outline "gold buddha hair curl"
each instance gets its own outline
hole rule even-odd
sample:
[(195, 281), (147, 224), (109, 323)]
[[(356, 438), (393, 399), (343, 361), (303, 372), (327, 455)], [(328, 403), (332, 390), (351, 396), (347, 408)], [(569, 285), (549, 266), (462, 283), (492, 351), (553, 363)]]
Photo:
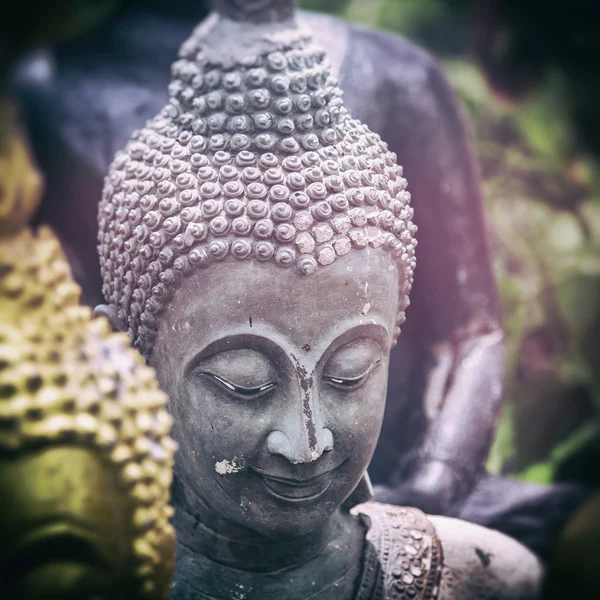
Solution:
[(128, 327), (134, 343), (146, 357), (150, 354), (160, 311), (173, 294), (181, 277), (199, 266), (228, 257), (272, 261), (283, 267), (294, 267), (306, 276), (355, 249), (383, 247), (393, 253), (399, 264), (400, 280), (398, 326), (403, 322), (415, 266), (416, 227), (412, 222), (413, 212), (400, 165), (380, 137), (348, 114), (324, 51), (314, 43), (311, 33), (294, 27), (271, 35), (259, 27), (228, 23), (229, 30), (238, 26), (240, 36), (248, 36), (252, 43), (232, 42), (232, 51), (216, 32), (209, 41), (200, 27), (180, 49), (180, 59), (173, 64), (169, 101), (160, 114), (134, 135), (124, 152), (117, 154), (106, 179), (99, 215), (99, 248), (105, 297)]
[(59, 242), (49, 229), (42, 227), (36, 237), (28, 228), (0, 243), (0, 398), (0, 450), (9, 454), (56, 444), (80, 445), (97, 450), (120, 473), (120, 480), (132, 506), (133, 556), (141, 595), (150, 598), (168, 598), (168, 589), (164, 589), (174, 550), (174, 532), (169, 522), (173, 509), (168, 505), (175, 443), (169, 436), (171, 419), (166, 410), (166, 397), (158, 388), (153, 372), (130, 346), (126, 334), (112, 334), (105, 319), (91, 320), (91, 310), (78, 304), (80, 290), (73, 281)]

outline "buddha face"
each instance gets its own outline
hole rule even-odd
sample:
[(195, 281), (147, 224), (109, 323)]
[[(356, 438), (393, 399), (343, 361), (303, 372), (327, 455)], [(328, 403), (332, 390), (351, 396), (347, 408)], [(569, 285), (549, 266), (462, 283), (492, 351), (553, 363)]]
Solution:
[(309, 277), (267, 262), (227, 260), (198, 270), (186, 278), (161, 316), (156, 341), (150, 360), (169, 399), (179, 450), (174, 471), (195, 505), (188, 508), (203, 522), (240, 526), (267, 537), (302, 536), (323, 525), (354, 489), (368, 465), (380, 431), (386, 394), (389, 349), (392, 343), (398, 304), (398, 269), (389, 251), (367, 249), (344, 256)]
[(133, 589), (125, 577), (131, 558), (129, 547), (131, 539), (129, 505), (113, 469), (95, 453), (87, 448), (60, 446), (0, 458), (0, 576), (4, 597), (18, 600), (22, 598), (55, 599), (126, 598)]

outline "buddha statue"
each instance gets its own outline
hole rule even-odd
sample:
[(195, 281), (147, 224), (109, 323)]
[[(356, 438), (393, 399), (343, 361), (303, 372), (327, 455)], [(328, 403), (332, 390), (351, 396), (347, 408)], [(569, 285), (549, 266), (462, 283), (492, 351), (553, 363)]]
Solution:
[(105, 319), (91, 320), (91, 309), (78, 305), (79, 287), (73, 282), (58, 241), (49, 229), (43, 228), (36, 234), (25, 228), (0, 242), (0, 517), (0, 577), (3, 597), (12, 600), (41, 599), (142, 598), (161, 600), (168, 598), (175, 538), (169, 520), (173, 509), (168, 505), (174, 443), (168, 435), (172, 421), (165, 409), (165, 399), (151, 370), (129, 346), (127, 336), (112, 333)]
[(396, 598), (536, 598), (541, 576), (541, 564), (531, 552), (503, 534), (447, 517), (427, 516), (418, 509), (372, 502), (365, 473), (382, 427), (391, 350), (403, 326), (415, 267), (416, 229), (402, 168), (381, 138), (349, 114), (325, 53), (309, 31), (297, 25), (287, 2), (269, 3), (278, 18), (237, 21), (225, 12), (200, 25), (183, 45), (173, 66), (168, 103), (117, 155), (109, 169), (99, 210), (99, 250), (106, 302), (95, 310), (131, 336), (133, 344), (156, 371), (162, 389), (167, 393), (179, 450), (175, 457), (173, 498), (178, 547), (172, 598), (382, 600)]
[[(457, 100), (436, 61), (426, 51), (401, 38), (347, 24), (333, 17), (300, 12), (296, 19), (311, 29), (327, 52), (351, 113), (385, 138), (409, 174), (421, 244), (416, 251), (422, 267), (416, 272), (409, 320), (392, 355), (386, 412), (380, 439), (370, 467), (377, 493), (391, 503), (412, 503), (435, 513), (456, 514), (482, 474), (501, 403), (504, 353), (498, 303), (486, 236), (479, 173)], [(60, 236), (85, 302), (93, 306), (102, 300), (102, 283), (94, 239), (97, 233), (96, 215), (104, 177), (115, 152), (167, 102), (170, 67), (182, 42), (200, 19), (211, 21), (209, 0), (122, 0), (123, 11), (85, 35), (58, 47), (47, 64), (38, 58), (18, 86), (39, 163), (47, 177), (47, 192), (37, 219), (51, 224)], [(223, 0), (213, 6), (236, 21), (289, 18), (295, 1), (258, 2), (254, 0)], [(468, 515), (503, 526), (503, 504), (513, 503), (516, 491), (513, 486), (498, 512)], [(535, 522), (543, 511), (537, 504), (519, 524)], [(496, 481), (488, 496), (502, 498), (506, 487)], [(491, 505), (485, 495), (483, 505)]]

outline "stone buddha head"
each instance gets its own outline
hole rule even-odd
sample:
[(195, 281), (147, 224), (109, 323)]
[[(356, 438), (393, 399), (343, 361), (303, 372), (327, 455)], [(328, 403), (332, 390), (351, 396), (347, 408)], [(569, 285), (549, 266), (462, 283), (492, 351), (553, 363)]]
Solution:
[(153, 375), (122, 334), (112, 334), (106, 320), (91, 320), (90, 310), (78, 305), (79, 289), (72, 280), (58, 241), (47, 228), (34, 235), (28, 228), (0, 241), (0, 469), (0, 577), (3, 597), (11, 599), (167, 598), (171, 576), (174, 536), (169, 520), (172, 510), (168, 505), (174, 443), (168, 435), (172, 421), (165, 408), (166, 400)]
[(156, 370), (163, 390), (167, 393), (179, 450), (175, 459), (176, 503), (203, 524), (226, 535), (237, 530), (266, 538), (300, 538), (322, 527), (352, 493), (366, 470), (379, 434), (385, 402), (389, 353), (399, 334), (413, 279), (416, 231), (402, 170), (379, 136), (348, 114), (324, 53), (309, 33), (296, 27), (287, 3), (279, 18), (247, 25), (223, 17), (211, 19), (185, 42), (173, 67), (169, 102), (116, 157), (107, 176), (99, 214), (99, 249), (107, 306), (100, 309), (120, 329), (128, 331), (135, 346)]

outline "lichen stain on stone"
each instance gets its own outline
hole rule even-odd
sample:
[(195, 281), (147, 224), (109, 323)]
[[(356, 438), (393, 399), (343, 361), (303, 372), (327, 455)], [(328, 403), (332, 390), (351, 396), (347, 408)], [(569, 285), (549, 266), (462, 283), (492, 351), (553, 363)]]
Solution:
[(224, 459), (215, 463), (215, 470), (218, 474), (223, 475), (229, 475), (237, 473), (242, 471), (246, 468), (243, 460), (238, 459), (238, 457), (234, 457), (231, 461), (227, 459)]
[(309, 445), (312, 451), (311, 456), (311, 461), (315, 460), (320, 456), (316, 451), (317, 442), (316, 431), (312, 411), (310, 404), (310, 393), (313, 383), (313, 379), (312, 375), (309, 375), (305, 367), (301, 365), (296, 356), (292, 354), (292, 359), (295, 361), (300, 385), (304, 393), (303, 402), (303, 411), (307, 428), (307, 430)]
[(492, 553), (483, 551), (483, 550), (477, 547), (475, 549), (476, 556), (477, 555), (480, 560), (483, 567), (488, 568), (491, 563), (491, 557), (493, 556)]

